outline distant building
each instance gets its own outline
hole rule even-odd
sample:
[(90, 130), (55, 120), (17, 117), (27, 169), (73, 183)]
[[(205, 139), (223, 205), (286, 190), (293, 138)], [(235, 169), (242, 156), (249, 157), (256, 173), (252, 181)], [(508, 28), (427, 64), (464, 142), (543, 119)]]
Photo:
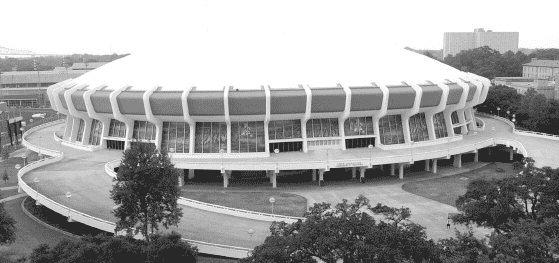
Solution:
[(34, 108), (42, 106), (45, 107), (50, 107), (50, 103), (46, 96), (46, 88), (52, 85), (68, 79), (73, 79), (82, 75), (85, 73), (106, 63), (107, 62), (97, 62), (95, 63), (75, 63), (71, 68), (57, 67), (51, 71), (22, 71), (0, 72), (0, 102), (6, 102), (9, 107), (30, 107)]
[(559, 100), (559, 88), (558, 86), (559, 82), (555, 80), (557, 78), (545, 78), (519, 77), (498, 77), (492, 80), (493, 85), (501, 85), (513, 88), (520, 94), (525, 94), (531, 87), (538, 93), (544, 95), (548, 99), (552, 99)]
[(485, 31), (482, 27), (474, 30), (474, 32), (445, 32), (443, 39), (443, 57), (447, 57), (449, 55), (456, 55), (461, 51), (487, 46), (502, 53), (509, 51), (516, 53), (518, 50), (519, 36), (519, 32), (494, 32), (490, 30)]
[(553, 77), (557, 77), (559, 74), (559, 60), (538, 60), (537, 58), (533, 58), (531, 62), (523, 64), (523, 77), (533, 78), (540, 79), (547, 79)]

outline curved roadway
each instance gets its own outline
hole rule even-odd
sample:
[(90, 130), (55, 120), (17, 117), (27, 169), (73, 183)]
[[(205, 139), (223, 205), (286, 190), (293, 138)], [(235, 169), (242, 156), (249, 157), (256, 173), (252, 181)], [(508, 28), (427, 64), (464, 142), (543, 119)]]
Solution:
[[(79, 211), (105, 220), (116, 221), (110, 210), (114, 204), (108, 195), (113, 183), (104, 171), (105, 163), (122, 157), (122, 151), (101, 150), (93, 153), (62, 146), (53, 140), (53, 131), (60, 129), (60, 124), (37, 131), (25, 137), (31, 144), (64, 152), (66, 157), (61, 161), (30, 172), (23, 177), (24, 181), (35, 189), (34, 177), (40, 178), (39, 191), (51, 199), (63, 204), (69, 204), (64, 194), (68, 191), (72, 192), (70, 207)], [(309, 202), (323, 202), (338, 203), (343, 198), (351, 200), (361, 193), (366, 194), (373, 204), (380, 202), (390, 205), (410, 207), (412, 212), (412, 220), (427, 227), (427, 232), (430, 238), (441, 238), (454, 236), (454, 231), (445, 231), (447, 213), (457, 212), (454, 207), (408, 193), (401, 189), (401, 185), (408, 180), (416, 180), (420, 178), (410, 178), (403, 181), (397, 180), (369, 183), (364, 185), (348, 183), (339, 186), (315, 187), (297, 187), (280, 189), (287, 192), (291, 192), (305, 196)], [(253, 238), (254, 244), (260, 244), (269, 234), (269, 223), (200, 210), (182, 206), (184, 214), (178, 228), (171, 228), (182, 234), (184, 238), (220, 244), (242, 247), (253, 247), (247, 230), (251, 228), (255, 230)], [(486, 130), (475, 135), (465, 135), (463, 140), (450, 143), (451, 147), (465, 145), (492, 138), (501, 138), (515, 140), (521, 142), (527, 150), (529, 155), (535, 159), (538, 166), (557, 166), (555, 156), (559, 156), (559, 141), (512, 134), (512, 128), (503, 122), (483, 117), (486, 124)], [(465, 170), (441, 167), (439, 176), (457, 173)], [(430, 151), (441, 146), (416, 147), (414, 151), (419, 154), (421, 150)], [(389, 151), (393, 154), (409, 154), (409, 149)], [(487, 230), (478, 231), (478, 235), (487, 234)], [(476, 164), (465, 168), (476, 168)]]

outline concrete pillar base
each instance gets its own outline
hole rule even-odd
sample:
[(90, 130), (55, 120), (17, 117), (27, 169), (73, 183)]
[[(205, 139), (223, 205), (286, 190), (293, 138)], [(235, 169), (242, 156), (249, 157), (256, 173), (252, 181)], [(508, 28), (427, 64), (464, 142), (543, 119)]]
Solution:
[(455, 155), (454, 156), (454, 161), (453, 166), (459, 168), (461, 168), (461, 154), (457, 154)]
[(353, 167), (352, 170), (352, 179), (355, 179), (356, 177), (356, 167)]
[(430, 171), (430, 161), (431, 160), (427, 159), (425, 161), (425, 171)]
[(363, 183), (365, 182), (365, 173), (366, 169), (365, 167), (361, 167), (360, 170), (360, 182)]
[(224, 171), (226, 172), (222, 173), (223, 179), (223, 187), (226, 188), (228, 187), (230, 175), (231, 173), (231, 171)]
[(271, 172), (272, 186), (274, 188), (278, 187), (277, 186), (277, 175), (278, 173), (273, 172), (272, 174)]
[(390, 174), (391, 176), (395, 176), (395, 164), (391, 164), (391, 169)]
[(324, 186), (324, 178), (323, 178), (325, 170), (321, 169), (319, 171), (319, 186)]
[(188, 178), (189, 180), (194, 178), (195, 176), (195, 169), (189, 169), (188, 174)]
[(437, 161), (438, 161), (437, 159), (433, 159), (432, 171), (435, 175), (437, 172)]
[(316, 176), (317, 170), (316, 169), (312, 169), (312, 180), (314, 183), (317, 179)]
[(474, 162), (479, 162), (479, 153), (477, 150), (474, 154)]
[(384, 171), (384, 165), (380, 165), (380, 170), (383, 171)]
[(180, 187), (184, 185), (184, 176), (183, 172), (180, 172), (179, 176), (178, 177), (178, 186)]
[(399, 165), (399, 179), (403, 179), (404, 177), (404, 165), (405, 164), (401, 163)]
[(513, 147), (510, 147), (509, 156), (510, 161), (513, 161), (514, 154), (514, 150)]

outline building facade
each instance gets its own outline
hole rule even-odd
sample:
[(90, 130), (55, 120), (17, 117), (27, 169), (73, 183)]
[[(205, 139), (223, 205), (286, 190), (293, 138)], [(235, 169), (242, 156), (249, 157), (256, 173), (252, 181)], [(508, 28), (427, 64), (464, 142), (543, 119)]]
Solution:
[(545, 79), (556, 78), (559, 74), (559, 60), (538, 60), (537, 58), (533, 58), (531, 62), (523, 64), (523, 77), (529, 78), (540, 79)]
[(502, 53), (509, 51), (516, 53), (518, 50), (519, 36), (519, 32), (494, 32), (490, 30), (485, 31), (482, 27), (473, 31), (475, 32), (445, 32), (443, 38), (443, 57), (447, 57), (449, 55), (456, 55), (461, 51), (487, 46)]

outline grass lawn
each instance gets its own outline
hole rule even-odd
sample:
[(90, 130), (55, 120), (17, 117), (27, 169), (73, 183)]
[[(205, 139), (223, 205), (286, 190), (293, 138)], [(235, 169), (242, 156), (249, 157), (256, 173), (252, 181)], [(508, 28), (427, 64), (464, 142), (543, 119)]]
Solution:
[[(461, 195), (466, 194), (466, 188), (470, 181), (477, 179), (484, 179), (488, 180), (493, 179), (499, 179), (510, 176), (514, 176), (516, 173), (512, 168), (512, 163), (500, 163), (496, 162), (481, 168), (460, 174), (455, 175), (442, 178), (435, 178), (421, 181), (405, 183), (402, 187), (402, 189), (408, 192), (427, 198), (449, 205), (455, 206), (455, 200)], [(504, 170), (504, 172), (498, 172), (499, 168)]]
[(274, 204), (274, 213), (277, 214), (289, 216), (296, 216), (301, 217), (307, 210), (307, 199), (299, 195), (277, 192), (241, 192), (219, 191), (200, 191), (188, 189), (183, 189), (180, 196), (208, 203), (258, 212), (271, 213), (271, 206), (269, 199), (273, 196), (276, 200)]

